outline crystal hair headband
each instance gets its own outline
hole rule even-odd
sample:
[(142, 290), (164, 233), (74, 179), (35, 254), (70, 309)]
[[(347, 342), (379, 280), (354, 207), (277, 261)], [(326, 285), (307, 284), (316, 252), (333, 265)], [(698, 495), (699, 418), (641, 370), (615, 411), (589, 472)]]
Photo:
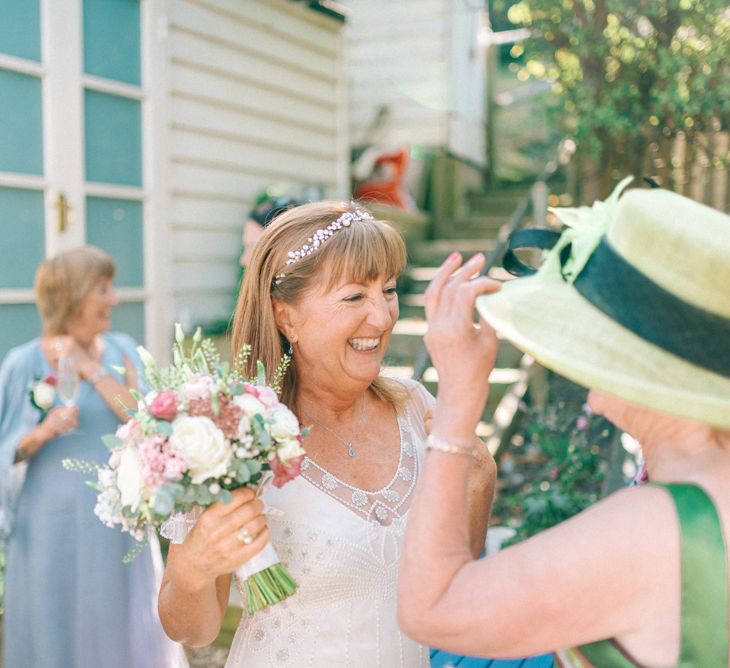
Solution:
[[(316, 230), (312, 237), (308, 238), (306, 243), (301, 248), (288, 252), (288, 258), (285, 264), (287, 266), (295, 264), (316, 251), (325, 242), (330, 238), (338, 231), (348, 227), (354, 222), (365, 220), (374, 220), (373, 216), (365, 210), (357, 209), (354, 211), (347, 211), (341, 215), (334, 221), (324, 228)], [(278, 273), (273, 280), (275, 285), (280, 284), (285, 277), (285, 273)]]

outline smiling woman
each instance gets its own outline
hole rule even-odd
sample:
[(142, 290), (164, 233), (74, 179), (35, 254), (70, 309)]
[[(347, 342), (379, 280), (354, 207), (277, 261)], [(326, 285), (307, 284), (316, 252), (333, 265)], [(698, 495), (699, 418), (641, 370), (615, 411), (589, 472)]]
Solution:
[[(424, 416), (435, 400), (416, 381), (381, 378), (381, 365), (399, 312), (395, 281), (406, 264), (405, 242), (387, 222), (377, 220), (355, 203), (321, 202), (291, 208), (274, 219), (257, 244), (243, 282), (236, 313), (233, 342), (234, 353), (249, 343), (252, 348), (248, 373), (255, 374), (255, 361), (261, 359), (268, 368), (275, 368), (287, 353), (292, 361), (282, 383), (283, 399), (311, 431), (304, 444), (307, 452), (301, 476), (283, 488), (266, 490), (263, 500), (274, 510), (266, 517), (273, 545), (300, 586), (298, 592), (264, 616), (243, 617), (229, 656), (228, 668), (309, 665), (366, 668), (377, 665), (416, 668), (429, 666), (429, 649), (403, 636), (397, 626), (395, 590), (405, 524), (424, 457), (426, 433)], [(193, 530), (184, 544), (171, 547), (160, 603), (163, 622), (171, 636), (201, 645), (217, 636), (227, 597), (230, 575), (200, 577), (202, 547), (206, 537)], [(486, 466), (473, 465), (469, 496), (475, 554), (483, 542), (493, 489), (495, 466), (484, 448), (475, 451)]]
[[(94, 515), (95, 493), (61, 468), (63, 458), (72, 457), (102, 463), (109, 457), (100, 437), (128, 419), (124, 406), (132, 406), (138, 360), (133, 339), (123, 334), (110, 331), (110, 313), (119, 301), (112, 284), (115, 268), (110, 257), (95, 247), (80, 247), (44, 261), (38, 269), (35, 284), (38, 306), (43, 324), (42, 336), (9, 351), (0, 369), (0, 539), (7, 539), (7, 583), (4, 622), (4, 665), (22, 667), (55, 665), (168, 668), (184, 665), (182, 650), (166, 639), (152, 604), (160, 573), (160, 554), (156, 543), (131, 565), (121, 563), (134, 540), (120, 533), (108, 531)], [(40, 401), (37, 378), (45, 380), (46, 396)], [(103, 636), (104, 644), (92, 642)]]

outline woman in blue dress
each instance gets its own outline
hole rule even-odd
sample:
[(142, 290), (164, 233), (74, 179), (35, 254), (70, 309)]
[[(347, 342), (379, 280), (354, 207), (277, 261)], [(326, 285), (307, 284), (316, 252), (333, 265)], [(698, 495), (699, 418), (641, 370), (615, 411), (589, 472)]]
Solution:
[[(163, 668), (186, 665), (182, 648), (166, 638), (157, 617), (156, 599), (162, 563), (157, 543), (147, 548), (128, 566), (121, 561), (135, 541), (130, 536), (104, 526), (94, 514), (96, 494), (75, 474), (62, 469), (63, 458), (104, 462), (109, 456), (100, 436), (114, 432), (127, 418), (124, 408), (134, 402), (129, 390), (135, 385), (139, 362), (134, 341), (127, 335), (110, 331), (110, 313), (119, 301), (112, 284), (115, 269), (111, 258), (95, 247), (81, 247), (44, 261), (37, 270), (35, 289), (43, 327), (42, 336), (9, 351), (0, 369), (0, 533), (6, 548), (6, 594), (4, 624), (4, 665), (10, 668)], [(58, 367), (70, 366), (78, 377), (77, 394), (64, 392), (65, 406), (60, 399), (63, 382)], [(40, 387), (37, 381), (47, 378), (50, 385)], [(30, 390), (37, 389), (32, 403)]]

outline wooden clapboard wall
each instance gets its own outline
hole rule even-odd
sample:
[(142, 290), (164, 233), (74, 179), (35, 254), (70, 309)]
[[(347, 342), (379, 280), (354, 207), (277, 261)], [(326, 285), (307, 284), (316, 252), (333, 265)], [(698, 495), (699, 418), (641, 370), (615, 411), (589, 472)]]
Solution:
[(341, 0), (349, 12), (346, 30), (349, 86), (351, 140), (355, 146), (370, 142), (369, 128), (379, 107), (386, 105), (390, 108), (383, 144), (406, 144), (449, 149), (458, 155), (479, 164), (484, 164), (485, 73), (484, 48), (478, 43), (485, 16), (482, 4), (458, 0)]
[(272, 184), (286, 184), (299, 191), (308, 186), (320, 186), (327, 196), (348, 196), (348, 149), (341, 21), (297, 3), (279, 0), (172, 0), (168, 20), (168, 77), (169, 85), (167, 143), (169, 192), (170, 274), (173, 317), (195, 323), (230, 315), (237, 278), (242, 224), (257, 194)]

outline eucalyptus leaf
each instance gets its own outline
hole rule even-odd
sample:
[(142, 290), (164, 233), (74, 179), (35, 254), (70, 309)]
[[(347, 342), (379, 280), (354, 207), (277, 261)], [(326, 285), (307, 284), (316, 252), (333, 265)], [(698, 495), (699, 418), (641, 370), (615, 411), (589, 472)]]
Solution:
[(244, 484), (248, 483), (251, 477), (251, 474), (246, 462), (247, 461), (242, 460), (238, 460), (235, 465), (236, 473), (236, 479), (238, 483)]
[(170, 422), (163, 420), (159, 420), (155, 426), (156, 431), (161, 434), (168, 436), (171, 436), (173, 431), (172, 425)]
[(252, 460), (246, 460), (245, 462), (249, 471), (252, 476), (256, 475), (261, 472), (262, 467), (259, 461), (251, 459)]
[(101, 437), (101, 440), (108, 450), (113, 450), (123, 446), (124, 444), (123, 440), (117, 436), (113, 434), (106, 434)]
[(166, 516), (171, 513), (175, 505), (173, 497), (163, 488), (159, 489), (155, 495), (153, 505), (155, 513), (159, 515)]

